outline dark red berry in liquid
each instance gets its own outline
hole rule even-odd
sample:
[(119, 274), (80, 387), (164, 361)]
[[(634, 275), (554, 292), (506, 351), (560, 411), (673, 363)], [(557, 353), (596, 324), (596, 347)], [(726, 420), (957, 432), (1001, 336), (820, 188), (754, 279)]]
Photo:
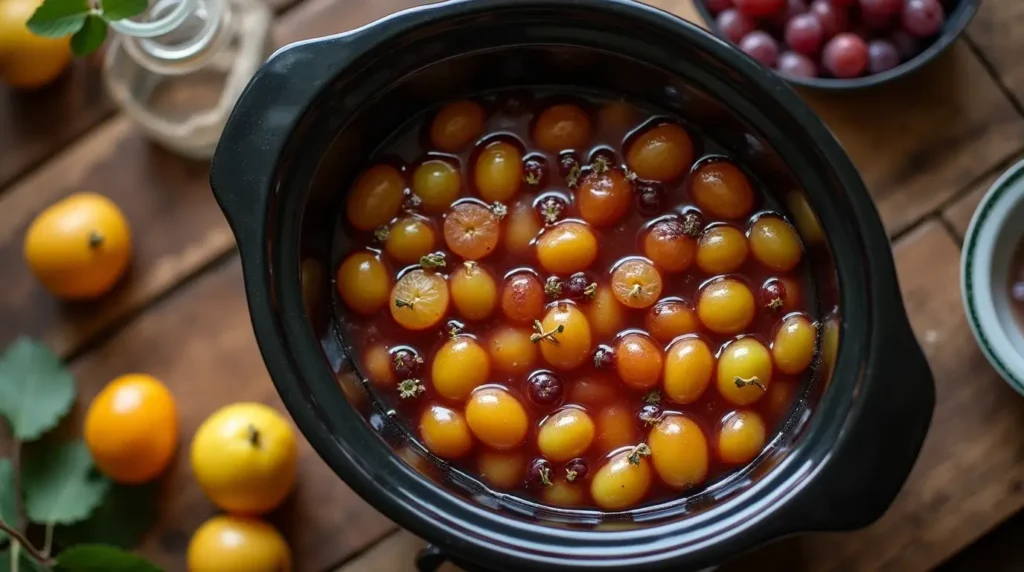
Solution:
[(526, 477), (526, 482), (529, 487), (540, 487), (551, 486), (553, 474), (552, 476), (550, 465), (546, 459), (540, 458), (532, 460), (527, 468)]
[(395, 374), (401, 379), (406, 379), (415, 378), (421, 370), (424, 364), (423, 358), (413, 350), (404, 348), (395, 350), (392, 356), (392, 368)]
[(786, 287), (780, 280), (772, 278), (766, 281), (762, 286), (760, 290), (760, 302), (762, 307), (768, 310), (778, 312), (783, 310), (788, 304)]
[(720, 13), (716, 19), (716, 25), (722, 35), (731, 42), (738, 44), (742, 38), (756, 29), (756, 22), (751, 18), (742, 14), (737, 9), (729, 9)]
[(533, 373), (527, 380), (528, 390), (529, 395), (532, 400), (539, 405), (551, 405), (557, 403), (561, 398), (564, 391), (564, 387), (561, 379), (549, 372), (543, 371)]
[(780, 54), (777, 65), (777, 69), (780, 73), (794, 77), (812, 78), (817, 76), (817, 67), (813, 61), (805, 55), (790, 51)]
[(740, 41), (739, 46), (742, 51), (767, 67), (774, 67), (777, 61), (779, 51), (777, 42), (766, 32), (757, 30), (747, 35)]
[(589, 164), (596, 172), (604, 172), (618, 165), (614, 151), (606, 148), (602, 148), (596, 150), (591, 154)]
[(867, 45), (861, 37), (851, 33), (841, 33), (830, 40), (824, 49), (822, 60), (825, 67), (837, 78), (851, 78), (859, 76), (866, 70), (868, 62)]
[(592, 282), (585, 273), (581, 272), (572, 275), (564, 282), (564, 296), (572, 299), (581, 299), (587, 296), (587, 288)]
[(614, 351), (611, 347), (601, 344), (595, 352), (593, 360), (594, 364), (597, 369), (610, 369), (614, 367), (615, 363), (615, 355)]
[(543, 158), (539, 157), (528, 157), (524, 161), (524, 181), (529, 185), (536, 187), (540, 187), (544, 185), (546, 178), (546, 165)]
[(922, 38), (932, 37), (940, 31), (945, 20), (945, 12), (938, 0), (906, 0), (903, 6), (902, 17), (901, 21), (903, 28), (913, 35)]
[(885, 40), (877, 39), (868, 42), (868, 69), (869, 73), (874, 74), (880, 73), (896, 67), (900, 62), (900, 57), (896, 47), (890, 42)]
[(576, 458), (567, 462), (565, 468), (565, 479), (569, 482), (580, 482), (586, 479), (589, 474), (589, 466), (585, 458)]
[(559, 196), (548, 196), (541, 199), (537, 204), (536, 209), (542, 221), (546, 224), (554, 224), (565, 218), (568, 208), (568, 204), (566, 200)]
[(665, 209), (666, 195), (664, 188), (660, 183), (648, 181), (642, 181), (637, 184), (636, 190), (637, 192), (637, 207), (641, 214), (648, 216), (660, 214)]
[(570, 152), (565, 152), (560, 155), (559, 160), (559, 175), (564, 178), (569, 176), (574, 170), (578, 170), (580, 166), (579, 162), (574, 153)]

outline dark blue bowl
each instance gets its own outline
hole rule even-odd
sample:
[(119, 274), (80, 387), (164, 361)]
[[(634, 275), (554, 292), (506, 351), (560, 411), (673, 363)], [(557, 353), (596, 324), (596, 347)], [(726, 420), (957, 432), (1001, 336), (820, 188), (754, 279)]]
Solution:
[[(956, 39), (962, 34), (979, 9), (981, 0), (959, 0), (948, 14), (943, 28), (940, 33), (926, 49), (911, 59), (889, 70), (878, 74), (848, 79), (822, 78), (802, 78), (778, 74), (793, 85), (833, 91), (860, 89), (880, 85), (914, 72), (936, 58), (951, 46)], [(705, 6), (704, 0), (693, 0), (696, 9), (714, 34), (723, 37), (715, 23), (715, 18)]]

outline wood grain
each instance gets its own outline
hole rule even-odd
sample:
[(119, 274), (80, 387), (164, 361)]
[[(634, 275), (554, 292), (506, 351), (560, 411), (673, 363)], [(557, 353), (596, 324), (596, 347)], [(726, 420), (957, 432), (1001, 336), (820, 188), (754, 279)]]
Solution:
[[(76, 410), (78, 415), (103, 385), (116, 376), (132, 372), (146, 372), (164, 381), (178, 399), (180, 445), (175, 461), (162, 480), (159, 524), (144, 539), (139, 551), (168, 570), (184, 570), (184, 555), (189, 537), (196, 527), (216, 512), (195, 483), (188, 460), (189, 441), (198, 425), (218, 407), (240, 400), (267, 403), (283, 411), (283, 407), (265, 369), (254, 338), (243, 291), (240, 263), (234, 258), (156, 306), (72, 366), (81, 390)], [(279, 526), (292, 547), (297, 571), (319, 572), (331, 567), (391, 530), (394, 525), (363, 502), (338, 478), (300, 436), (299, 480), (294, 496), (270, 519)]]
[[(182, 159), (149, 142), (125, 117), (119, 116), (103, 124), (0, 196), (0, 263), (5, 279), (5, 294), (0, 299), (0, 348), (21, 333), (44, 338), (63, 355), (72, 354), (100, 331), (110, 328), (183, 279), (233, 248), (233, 237), (208, 187), (208, 163)], [(135, 261), (129, 276), (113, 292), (98, 301), (84, 304), (61, 304), (39, 286), (22, 261), (22, 236), (32, 218), (46, 206), (72, 193), (86, 190), (107, 195), (123, 209), (134, 231)], [(353, 28), (410, 4), (409, 0), (360, 0), (341, 3), (330, 0), (309, 0), (278, 20), (275, 36), (281, 44)]]
[(1024, 4), (1018, 0), (984, 0), (981, 4), (979, 11), (967, 29), (967, 35), (974, 42), (991, 65), (1002, 82), (1013, 94), (1019, 102), (1024, 101), (1024, 62), (1020, 57), (1024, 50), (1024, 37), (1020, 32), (1024, 22)]
[(991, 186), (1004, 172), (1019, 161), (1024, 160), (1024, 155), (1020, 155), (1013, 158), (1005, 164), (999, 166), (973, 185), (965, 194), (950, 205), (943, 212), (943, 216), (957, 235), (961, 242), (965, 236), (972, 217), (980, 202)]
[(976, 57), (963, 42), (957, 42), (950, 51), (914, 75), (875, 89), (846, 93), (829, 94), (807, 91), (801, 93), (833, 131), (860, 170), (890, 233), (898, 233), (937, 208), (986, 171), (1019, 150), (1024, 136), (1024, 122)]
[[(106, 93), (101, 76), (102, 56), (97, 54), (87, 58), (74, 60), (65, 73), (51, 84), (38, 90), (18, 91), (0, 83), (0, 192), (19, 177), (36, 167), (116, 112), (116, 106)], [(299, 0), (266, 0), (275, 11), (281, 12), (295, 4)]]
[[(404, 530), (400, 530), (383, 539), (363, 554), (340, 567), (334, 572), (416, 572), (415, 559), (416, 554), (427, 545), (425, 541)], [(439, 568), (437, 572), (457, 572), (462, 569), (446, 562)]]

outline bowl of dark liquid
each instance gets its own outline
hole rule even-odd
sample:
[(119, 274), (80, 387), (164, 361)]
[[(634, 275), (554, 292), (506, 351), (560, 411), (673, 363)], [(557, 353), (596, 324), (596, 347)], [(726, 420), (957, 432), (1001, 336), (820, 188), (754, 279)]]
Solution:
[(983, 199), (972, 220), (965, 239), (961, 267), (961, 290), (968, 321), (983, 353), (1004, 380), (1020, 393), (1024, 394), (1024, 161), (1011, 168), (995, 182)]

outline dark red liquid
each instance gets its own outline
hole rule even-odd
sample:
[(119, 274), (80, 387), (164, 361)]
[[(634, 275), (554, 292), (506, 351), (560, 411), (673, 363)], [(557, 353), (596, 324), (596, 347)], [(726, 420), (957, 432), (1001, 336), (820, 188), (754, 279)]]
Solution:
[[(534, 501), (551, 504), (591, 507), (589, 481), (610, 456), (645, 440), (652, 427), (640, 419), (646, 391), (633, 390), (620, 381), (614, 369), (597, 369), (589, 358), (576, 370), (557, 373), (565, 385), (560, 401), (543, 407), (530, 400), (526, 383), (528, 375), (504, 376), (492, 365), (487, 387), (501, 386), (526, 406), (531, 426), (522, 445), (509, 454), (519, 456), (522, 476), (510, 490)], [(466, 403), (443, 399), (431, 386), (430, 365), (436, 351), (449, 339), (450, 319), (486, 348), (490, 332), (507, 323), (499, 304), (488, 320), (467, 323), (449, 304), (448, 315), (438, 326), (418, 333), (405, 330), (392, 319), (387, 308), (375, 316), (366, 317), (347, 312), (339, 300), (345, 337), (354, 345), (357, 368), (365, 373), (365, 353), (374, 346), (414, 348), (426, 361), (419, 376), (426, 390), (414, 399), (400, 399), (395, 389), (374, 389), (377, 398), (395, 410), (406, 426), (417, 432), (422, 412), (437, 403), (461, 412)], [(571, 485), (573, 493), (554, 499), (545, 487), (527, 486), (527, 466), (540, 455), (536, 442), (538, 428), (545, 418), (567, 405), (584, 409), (598, 425), (594, 443), (583, 456), (589, 465), (589, 477)], [(547, 102), (536, 102), (519, 109), (508, 104), (508, 94), (481, 99), (489, 114), (483, 142), (498, 137), (517, 143), (526, 158), (544, 157), (547, 167), (543, 185), (538, 188), (525, 184), (508, 206), (510, 213), (521, 200), (533, 204), (554, 193), (569, 202), (567, 218), (579, 218), (572, 191), (558, 171), (559, 157), (530, 146), (531, 119)], [(743, 334), (754, 336), (768, 348), (783, 317), (793, 309), (810, 313), (805, 262), (789, 273), (772, 272), (749, 256), (741, 268), (730, 275), (747, 283), (756, 298), (757, 316)], [(697, 209), (688, 190), (689, 175), (668, 183), (660, 215), (642, 216), (634, 196), (629, 213), (612, 227), (595, 229), (600, 245), (598, 257), (586, 273), (601, 286), (608, 286), (612, 268), (623, 258), (643, 255), (642, 241), (649, 226), (662, 218)], [(722, 399), (713, 381), (697, 402), (681, 406), (662, 399), (662, 411), (682, 414), (698, 423), (708, 442), (710, 464), (706, 479), (688, 490), (677, 490), (664, 485), (653, 470), (652, 484), (639, 506), (686, 496), (739, 467), (721, 462), (717, 453), (717, 437), (723, 418), (739, 408)], [(472, 168), (479, 144), (456, 156), (431, 152), (427, 134), (430, 116), (420, 118), (385, 146), (379, 160), (399, 166), (408, 180), (416, 165), (429, 157), (444, 157), (458, 163), (463, 182), (459, 200), (475, 198)], [(622, 166), (631, 137), (665, 118), (639, 109), (630, 131), (606, 127), (599, 112), (603, 100), (574, 101), (590, 112), (594, 129), (589, 148), (575, 150), (580, 163), (586, 166), (595, 150), (612, 149), (616, 166)], [(765, 395), (754, 404), (742, 408), (760, 413), (769, 429), (766, 443), (771, 441), (772, 430), (790, 410), (801, 376), (786, 376), (776, 369)], [(525, 255), (512, 255), (501, 242), (495, 252), (477, 262), (498, 281), (499, 300), (503, 278), (519, 268), (535, 271), (542, 285), (549, 274), (540, 267), (532, 250)], [(702, 284), (716, 277), (704, 274), (694, 264), (681, 273), (662, 273), (663, 286), (659, 299), (678, 297), (694, 305)], [(620, 446), (611, 448), (604, 445), (616, 440), (602, 433), (602, 418), (610, 407), (629, 414), (633, 436)], [(392, 276), (400, 276), (410, 268), (391, 260), (372, 240), (372, 234), (346, 229), (346, 253), (368, 249), (378, 252)], [(752, 176), (756, 197), (752, 216), (743, 220), (720, 221), (704, 212), (705, 225), (733, 224), (745, 232), (749, 223), (765, 212), (780, 212)], [(759, 293), (762, 284), (773, 278), (788, 278), (787, 309), (773, 311), (765, 306)], [(593, 336), (593, 351), (600, 345), (614, 346), (617, 337), (630, 332), (645, 331), (645, 319), (649, 311), (624, 308), (625, 324), (618, 336)], [(697, 159), (692, 166), (728, 158), (694, 126), (686, 125), (694, 144)], [(478, 453), (486, 448), (476, 441), (470, 454), (452, 461), (452, 466), (472, 476), (479, 476)], [(737, 336), (715, 334), (703, 328), (699, 333), (714, 351)], [(442, 215), (431, 215), (440, 250), (444, 250)], [(553, 480), (564, 481), (565, 462), (551, 462)], [(462, 260), (449, 253), (447, 271), (457, 269)], [(533, 370), (552, 370), (539, 354)], [(586, 312), (589, 300), (575, 302)]]

